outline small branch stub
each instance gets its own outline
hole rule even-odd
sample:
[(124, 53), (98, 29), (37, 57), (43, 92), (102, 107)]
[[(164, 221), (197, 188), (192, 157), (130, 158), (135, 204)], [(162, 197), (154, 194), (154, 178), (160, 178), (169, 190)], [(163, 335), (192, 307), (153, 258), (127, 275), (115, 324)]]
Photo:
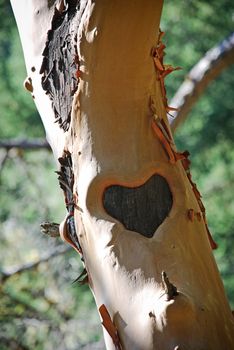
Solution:
[(88, 275), (86, 268), (84, 268), (80, 275), (71, 283), (75, 284), (73, 283), (79, 283), (77, 284), (82, 285), (89, 284), (89, 280)]
[(173, 298), (178, 295), (177, 288), (170, 282), (168, 277), (165, 271), (162, 271), (161, 278), (162, 276), (162, 281), (164, 291), (165, 289), (166, 298), (167, 296), (167, 301), (170, 301), (171, 299), (175, 299)]

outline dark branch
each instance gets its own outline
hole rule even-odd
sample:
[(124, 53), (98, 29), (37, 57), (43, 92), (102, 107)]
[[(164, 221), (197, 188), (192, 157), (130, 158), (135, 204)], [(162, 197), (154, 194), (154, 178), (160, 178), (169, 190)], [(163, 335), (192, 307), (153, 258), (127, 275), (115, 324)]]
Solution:
[(4, 269), (0, 272), (0, 277), (3, 282), (12, 276), (16, 274), (19, 274), (24, 272), (35, 268), (40, 264), (46, 262), (52, 258), (53, 258), (59, 255), (64, 254), (73, 249), (69, 246), (63, 245), (59, 245), (61, 246), (57, 246), (53, 252), (48, 253), (41, 257), (38, 261), (34, 262), (27, 263), (20, 266)]
[(3, 156), (0, 160), (0, 176), (1, 174), (1, 173), (8, 158), (9, 158), (8, 151), (7, 149), (6, 151), (2, 151), (4, 152)]
[(9, 150), (13, 148), (23, 149), (27, 150), (31, 150), (46, 149), (51, 150), (51, 149), (47, 141), (42, 139), (33, 139), (29, 140), (25, 139), (21, 140), (15, 139), (8, 139), (6, 140), (0, 140), (0, 148), (3, 148)]

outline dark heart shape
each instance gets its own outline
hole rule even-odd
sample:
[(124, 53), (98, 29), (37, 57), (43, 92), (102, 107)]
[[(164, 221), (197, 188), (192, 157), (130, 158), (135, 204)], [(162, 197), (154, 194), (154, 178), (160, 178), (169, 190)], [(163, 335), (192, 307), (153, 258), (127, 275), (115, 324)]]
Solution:
[(133, 188), (126, 187), (118, 185), (113, 185), (105, 189), (103, 196), (103, 204), (107, 213), (122, 223), (128, 230), (135, 231), (149, 238), (153, 236), (156, 230), (168, 215), (172, 207), (173, 201), (172, 194), (168, 184), (164, 177), (155, 174), (141, 186)]

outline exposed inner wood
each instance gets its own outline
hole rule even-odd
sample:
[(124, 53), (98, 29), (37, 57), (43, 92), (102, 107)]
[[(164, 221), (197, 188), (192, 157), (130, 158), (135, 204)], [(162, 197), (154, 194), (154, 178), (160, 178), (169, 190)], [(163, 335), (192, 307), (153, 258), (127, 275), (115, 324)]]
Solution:
[(131, 188), (118, 185), (113, 185), (109, 187), (104, 191), (103, 202), (104, 207), (108, 214), (121, 222), (128, 230), (135, 231), (149, 238), (153, 236), (156, 230), (168, 215), (171, 209), (173, 201), (171, 192), (167, 182), (161, 175), (153, 175), (149, 180), (139, 187)]

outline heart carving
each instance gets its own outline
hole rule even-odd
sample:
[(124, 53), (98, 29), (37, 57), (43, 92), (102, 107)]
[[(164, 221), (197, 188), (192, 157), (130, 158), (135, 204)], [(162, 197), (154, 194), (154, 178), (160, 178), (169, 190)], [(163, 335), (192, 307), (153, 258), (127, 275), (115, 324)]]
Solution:
[(157, 229), (168, 215), (172, 207), (173, 201), (172, 194), (165, 178), (157, 174), (156, 174), (151, 177), (141, 186), (132, 188), (119, 185), (112, 185), (106, 188), (103, 195), (103, 206), (108, 214), (122, 223), (126, 229), (140, 233), (146, 237), (151, 238)]

